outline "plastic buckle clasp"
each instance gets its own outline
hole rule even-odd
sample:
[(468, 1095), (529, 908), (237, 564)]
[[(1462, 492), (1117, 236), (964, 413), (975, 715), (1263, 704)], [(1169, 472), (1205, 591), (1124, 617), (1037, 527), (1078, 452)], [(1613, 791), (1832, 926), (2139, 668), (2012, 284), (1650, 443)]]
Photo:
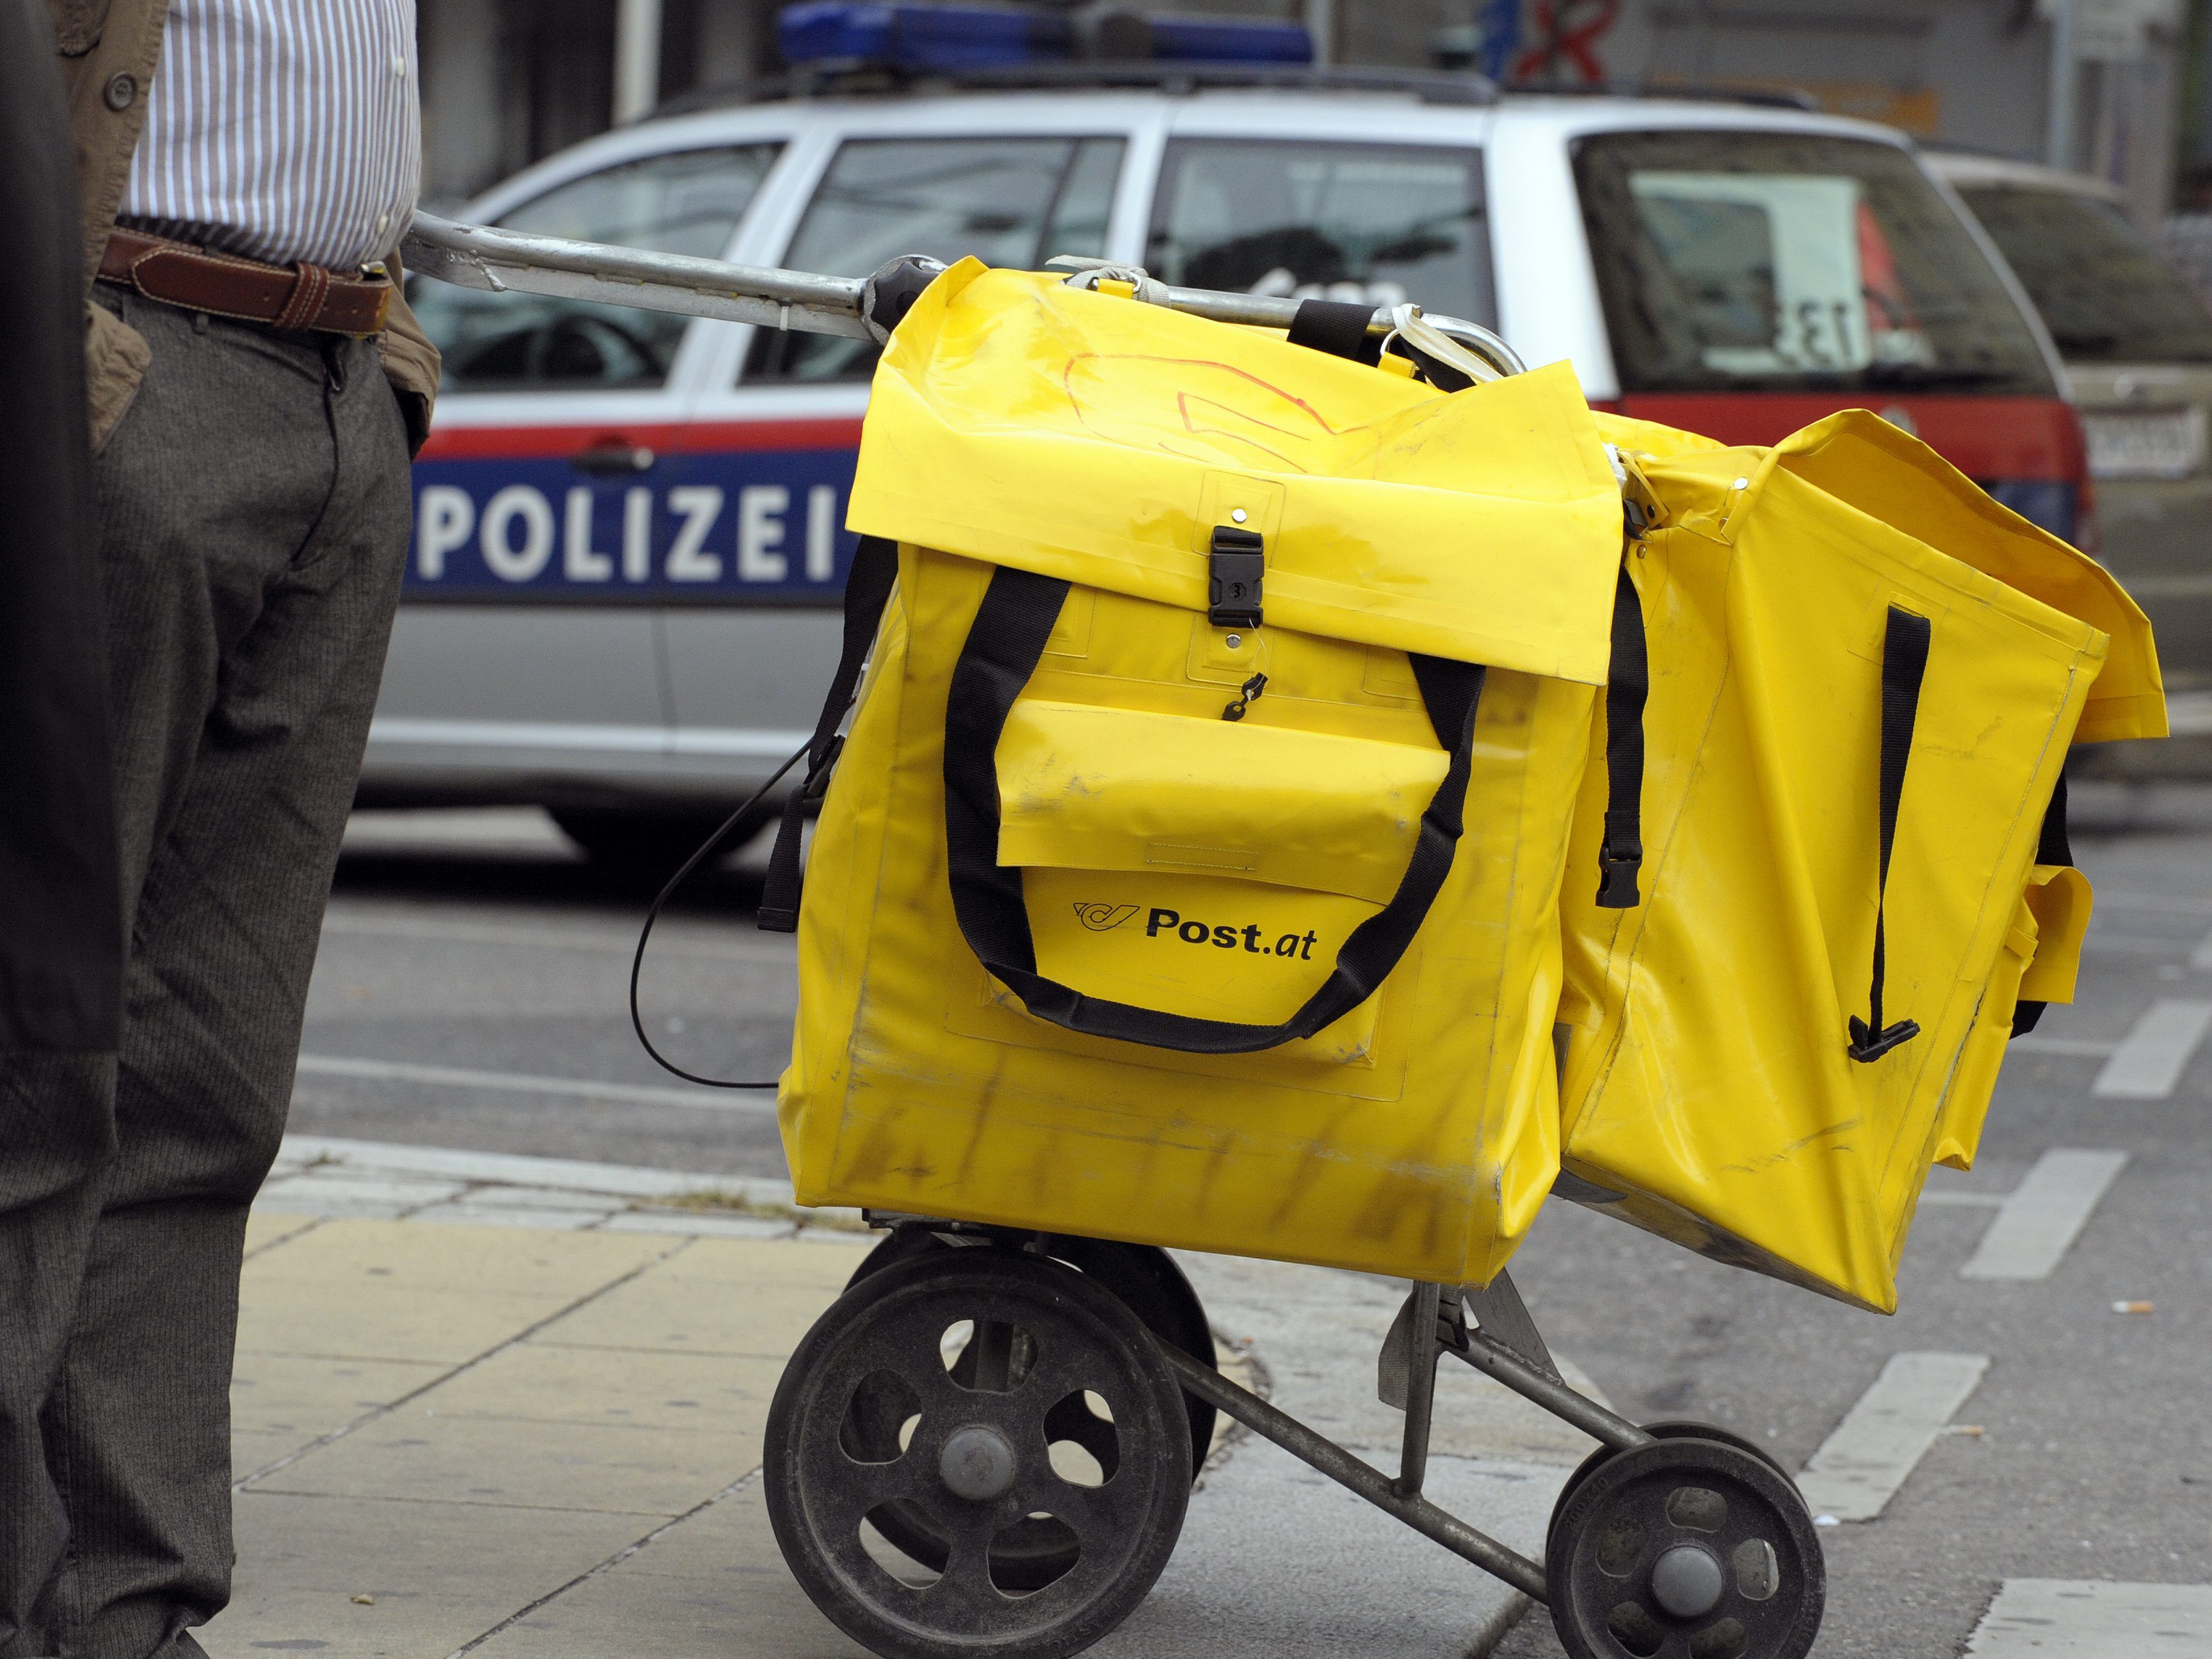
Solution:
[(845, 744), (845, 734), (839, 733), (833, 736), (819, 763), (811, 768), (802, 784), (799, 797), (809, 804), (819, 804), (823, 799)]
[(1641, 903), (1638, 878), (1644, 852), (1639, 840), (1630, 839), (1617, 842), (1608, 840), (1602, 843), (1600, 850), (1601, 884), (1594, 902), (1600, 908), (1632, 908)]
[(1209, 621), (1217, 628), (1261, 626), (1264, 568), (1264, 541), (1259, 532), (1229, 526), (1218, 526), (1212, 532), (1209, 558)]
[(1847, 1045), (1848, 1058), (1861, 1063), (1870, 1063), (1919, 1034), (1921, 1029), (1915, 1020), (1903, 1019), (1876, 1032), (1866, 1022), (1854, 1016), (1847, 1021), (1852, 1042)]

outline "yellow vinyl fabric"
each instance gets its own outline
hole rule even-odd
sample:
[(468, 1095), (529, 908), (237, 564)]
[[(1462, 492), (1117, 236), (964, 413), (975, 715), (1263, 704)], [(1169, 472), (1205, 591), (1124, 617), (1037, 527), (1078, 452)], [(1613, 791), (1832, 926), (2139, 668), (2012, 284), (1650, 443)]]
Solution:
[(2092, 908), (2092, 892), (2086, 876), (2069, 866), (2033, 865), (1942, 1109), (1935, 1161), (1957, 1170), (1971, 1170), (1982, 1126), (2021, 1001), (2072, 1002), (2081, 943)]
[[(800, 1009), (778, 1110), (798, 1199), (1461, 1282), (1487, 1282), (1527, 1229), (1557, 1174), (1558, 893), (1620, 558), (1619, 492), (1591, 416), (1565, 365), (1450, 394), (1251, 331), (968, 261), (935, 280), (894, 333), (875, 377), (848, 524), (897, 545), (897, 574), (813, 843), (799, 914)], [(1313, 1030), (1232, 1053), (1128, 1036), (1099, 1009), (1138, 1010), (1190, 1030), (1274, 1030), (1311, 1007), (1364, 924), (1392, 914), (1447, 785), (1462, 778), (1464, 830), (1417, 928), (1376, 988)], [(1217, 627), (1209, 616), (1215, 532), (1233, 526), (1264, 544), (1262, 625)], [(1436, 713), (1473, 664), (1486, 672), (1454, 747)]]
[[(1563, 1192), (1693, 1249), (1884, 1311), (1894, 1310), (1896, 1263), (1930, 1162), (1969, 1163), (2020, 998), (2066, 1000), (2090, 903), (2079, 871), (2035, 863), (2045, 816), (2071, 740), (2162, 735), (2164, 698), (2148, 623), (2112, 579), (2090, 560), (1997, 505), (1914, 439), (1869, 413), (1832, 416), (1771, 449), (1734, 448), (1602, 416), (1601, 427), (1647, 481), (1659, 516), (1627, 557), (1648, 648), (1639, 903), (1612, 909), (1595, 902), (1610, 780), (1595, 753), (1584, 787), (1563, 896), (1567, 988), (1562, 1000)], [(1879, 871), (1886, 660), (1915, 629), (1926, 645), (1885, 885)], [(1878, 906), (1885, 945), (1880, 1024), (1912, 1021), (1918, 1031), (1871, 1059), (1854, 1060), (1849, 1021), (1869, 1018)]]

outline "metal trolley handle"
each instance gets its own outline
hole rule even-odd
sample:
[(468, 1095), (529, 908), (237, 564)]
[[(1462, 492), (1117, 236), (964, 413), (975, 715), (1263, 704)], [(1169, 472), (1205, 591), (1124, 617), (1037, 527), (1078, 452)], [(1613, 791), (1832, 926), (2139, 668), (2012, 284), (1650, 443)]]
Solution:
[[(400, 252), (408, 270), (459, 286), (490, 292), (518, 291), (883, 343), (943, 264), (921, 255), (901, 256), (866, 278), (840, 278), (462, 224), (417, 212)], [(1139, 268), (1062, 255), (1050, 263), (1075, 270), (1070, 282), (1091, 287), (1103, 276), (1128, 281), (1138, 299), (1217, 321), (1288, 330), (1301, 303), (1297, 299), (1176, 287), (1153, 280)], [(1401, 306), (1376, 307), (1367, 325), (1370, 337), (1404, 336), (1453, 361), (1479, 380), (1519, 373), (1526, 367), (1503, 339), (1480, 325)]]

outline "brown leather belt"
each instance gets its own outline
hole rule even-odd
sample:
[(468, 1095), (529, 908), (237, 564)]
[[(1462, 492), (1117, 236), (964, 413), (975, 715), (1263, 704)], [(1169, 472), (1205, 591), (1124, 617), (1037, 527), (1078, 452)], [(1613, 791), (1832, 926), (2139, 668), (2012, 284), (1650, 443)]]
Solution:
[(117, 227), (106, 246), (98, 275), (101, 279), (133, 288), (149, 300), (232, 319), (264, 323), (283, 331), (316, 331), (354, 337), (373, 336), (383, 330), (393, 287), (385, 276), (348, 277), (303, 262), (287, 269), (210, 251)]

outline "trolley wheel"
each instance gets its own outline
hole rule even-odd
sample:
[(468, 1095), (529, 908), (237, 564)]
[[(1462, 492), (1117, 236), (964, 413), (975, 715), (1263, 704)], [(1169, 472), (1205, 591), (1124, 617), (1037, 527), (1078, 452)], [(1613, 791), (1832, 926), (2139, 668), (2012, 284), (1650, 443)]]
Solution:
[[(1214, 1340), (1201, 1304), (1185, 1275), (1165, 1250), (1154, 1247), (1068, 1235), (1044, 1235), (1042, 1239), (1043, 1255), (1072, 1266), (1115, 1294), (1153, 1333), (1210, 1368), (1218, 1364)], [(848, 1289), (888, 1266), (934, 1250), (963, 1248), (949, 1245), (927, 1225), (903, 1224), (895, 1228), (867, 1254), (848, 1280)], [(1191, 1425), (1193, 1474), (1194, 1480), (1210, 1452), (1216, 1420), (1215, 1407), (1194, 1395), (1185, 1393), (1184, 1406)]]
[[(1179, 1388), (1137, 1318), (1109, 1291), (1063, 1265), (997, 1249), (927, 1252), (861, 1279), (822, 1316), (791, 1357), (769, 1413), (765, 1459), (767, 1508), (782, 1555), (809, 1597), (844, 1633), (886, 1659), (942, 1659), (955, 1653), (1000, 1659), (1060, 1659), (1102, 1638), (1139, 1604), (1164, 1565), (1181, 1529), (1190, 1488), (1189, 1448)], [(931, 1559), (896, 1547), (892, 1532), (925, 1540)]]
[[(1163, 1249), (1074, 1236), (1042, 1235), (1043, 1254), (1075, 1267), (1115, 1294), (1152, 1332), (1211, 1366), (1216, 1362), (1212, 1338), (1201, 1306), (1185, 1277)], [(997, 1583), (1012, 1590), (1035, 1589), (1060, 1576), (1074, 1558), (1062, 1528), (1034, 1520), (1021, 1524), (999, 1543), (994, 1565)], [(926, 1224), (895, 1227), (861, 1261), (848, 1281), (848, 1289), (890, 1266), (934, 1252), (986, 1246), (953, 1246)], [(894, 1547), (934, 1571), (944, 1569), (945, 1545), (907, 1504), (890, 1504), (874, 1516), (874, 1525)], [(1194, 1480), (1210, 1448), (1216, 1414), (1213, 1407), (1186, 1393), (1182, 1401), (1192, 1427)], [(895, 1444), (899, 1423), (884, 1420), (881, 1408), (863, 1409), (860, 1432), (877, 1448)], [(954, 1380), (971, 1387), (979, 1350), (972, 1343), (953, 1364)], [(1085, 1413), (1069, 1413), (1063, 1425), (1076, 1441), (1099, 1431)]]
[[(1747, 1437), (1713, 1425), (1688, 1420), (1662, 1420), (1640, 1425), (1644, 1432), (1660, 1440), (1700, 1438), (1734, 1447), (1761, 1460), (1788, 1480), (1791, 1477), (1771, 1452)], [(1553, 1521), (1565, 1510), (1579, 1486), (1595, 1469), (1614, 1454), (1614, 1449), (1601, 1444), (1587, 1455), (1568, 1478), (1554, 1503)]]
[(1825, 1599), (1825, 1566), (1813, 1522), (1794, 1486), (1768, 1462), (1731, 1444), (1693, 1437), (1668, 1438), (1606, 1458), (1555, 1514), (1546, 1567), (1548, 1601), (1560, 1640), (1571, 1659), (1804, 1659), (1818, 1634)]

